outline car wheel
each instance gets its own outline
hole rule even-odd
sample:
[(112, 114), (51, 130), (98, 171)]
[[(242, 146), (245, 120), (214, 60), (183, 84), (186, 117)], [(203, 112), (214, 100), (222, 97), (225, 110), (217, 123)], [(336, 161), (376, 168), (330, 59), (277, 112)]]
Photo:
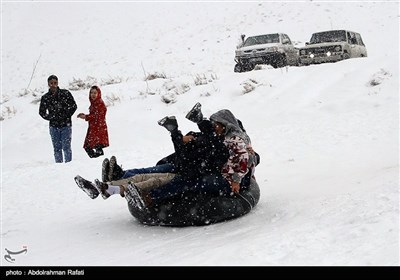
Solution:
[(252, 63), (249, 63), (248, 66), (248, 71), (252, 71), (255, 67), (256, 65)]
[(278, 68), (285, 67), (287, 64), (287, 59), (285, 55), (281, 55), (278, 59), (277, 62), (277, 66)]
[(236, 64), (234, 68), (234, 72), (238, 72), (238, 73), (242, 72), (242, 68), (241, 64), (237, 63), (239, 64)]
[(255, 65), (252, 64), (252, 63), (249, 63), (241, 65), (241, 72), (245, 72), (253, 70)]
[(279, 55), (275, 57), (271, 63), (271, 66), (275, 68), (279, 68), (284, 67), (287, 65), (287, 60), (285, 55)]

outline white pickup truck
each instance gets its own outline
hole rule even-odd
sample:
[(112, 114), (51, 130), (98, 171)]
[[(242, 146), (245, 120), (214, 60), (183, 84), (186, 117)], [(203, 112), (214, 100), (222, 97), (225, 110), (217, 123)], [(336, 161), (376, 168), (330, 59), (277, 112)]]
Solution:
[(288, 35), (281, 33), (274, 33), (272, 34), (259, 35), (248, 37), (245, 41), (243, 35), (243, 42), (236, 51), (235, 56), (235, 60), (236, 64), (234, 68), (234, 72), (242, 72), (254, 70), (255, 65), (260, 64), (265, 64), (270, 65), (276, 68), (284, 67), (288, 65), (297, 66), (299, 61), (299, 55), (298, 50), (292, 43)]

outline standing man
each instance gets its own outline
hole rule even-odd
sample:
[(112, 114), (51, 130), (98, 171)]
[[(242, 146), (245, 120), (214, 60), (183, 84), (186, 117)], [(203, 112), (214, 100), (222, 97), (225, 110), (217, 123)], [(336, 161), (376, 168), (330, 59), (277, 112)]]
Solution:
[(58, 78), (54, 75), (48, 76), (49, 91), (42, 96), (39, 109), (39, 113), (41, 117), (49, 122), (49, 129), (54, 151), (55, 162), (59, 163), (63, 162), (63, 152), (64, 154), (64, 161), (68, 162), (72, 160), (71, 140), (72, 136), (72, 125), (71, 118), (77, 108), (76, 102), (69, 90), (58, 88)]

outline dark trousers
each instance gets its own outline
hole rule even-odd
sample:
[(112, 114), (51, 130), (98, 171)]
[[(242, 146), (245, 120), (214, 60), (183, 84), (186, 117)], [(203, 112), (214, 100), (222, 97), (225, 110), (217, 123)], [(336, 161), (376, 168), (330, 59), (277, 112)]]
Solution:
[(180, 175), (176, 175), (170, 182), (158, 188), (152, 189), (149, 193), (154, 203), (158, 203), (164, 199), (190, 191), (205, 194), (223, 195), (224, 196), (231, 195), (232, 191), (228, 182), (221, 174), (210, 174), (198, 179), (194, 179), (192, 180), (184, 178)]
[(142, 168), (140, 168), (125, 170), (123, 175), (122, 178), (122, 179), (127, 178), (134, 176), (138, 174), (157, 173), (175, 173), (175, 167), (173, 164), (169, 163), (165, 163), (163, 164), (157, 165), (152, 167)]

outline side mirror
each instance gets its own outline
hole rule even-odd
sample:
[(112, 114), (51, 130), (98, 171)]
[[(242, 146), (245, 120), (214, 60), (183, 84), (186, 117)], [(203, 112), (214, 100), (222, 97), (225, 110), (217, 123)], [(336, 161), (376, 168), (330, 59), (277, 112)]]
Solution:
[(310, 43), (309, 42), (305, 42), (305, 45), (309, 45)]

